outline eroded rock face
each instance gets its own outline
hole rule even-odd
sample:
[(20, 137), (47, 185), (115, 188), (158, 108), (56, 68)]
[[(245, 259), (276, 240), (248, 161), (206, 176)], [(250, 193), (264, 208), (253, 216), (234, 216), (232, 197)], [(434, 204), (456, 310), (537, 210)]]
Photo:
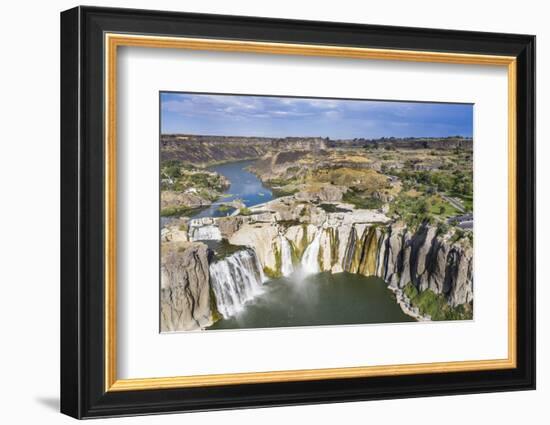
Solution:
[(473, 252), (468, 243), (451, 241), (448, 236), (438, 236), (436, 226), (422, 226), (413, 233), (401, 224), (348, 223), (348, 218), (339, 219), (329, 214), (330, 219), (320, 226), (301, 224), (283, 228), (275, 222), (270, 224), (248, 223), (235, 232), (230, 240), (231, 243), (249, 246), (255, 250), (262, 266), (274, 270), (281, 265), (277, 257), (281, 251), (279, 234), (282, 234), (292, 245), (295, 258), (300, 259), (306, 249), (318, 233), (320, 243), (318, 259), (320, 270), (336, 273), (345, 271), (370, 276), (377, 276), (385, 280), (393, 288), (402, 289), (410, 282), (421, 292), (429, 289), (435, 293), (444, 295), (452, 307), (473, 301)]
[(161, 242), (189, 242), (188, 231), (188, 218), (182, 217), (174, 220), (166, 226), (161, 229)]
[(190, 221), (190, 234), (194, 227), (200, 226), (214, 229), (231, 244), (250, 247), (254, 250), (262, 268), (271, 278), (282, 275), (283, 249), (282, 242), (288, 241), (292, 251), (293, 268), (298, 267), (308, 246), (315, 240), (319, 247), (317, 257), (319, 270), (335, 273), (347, 272), (380, 277), (394, 290), (402, 290), (409, 282), (421, 292), (428, 290), (443, 295), (451, 307), (471, 302), (473, 298), (473, 255), (471, 243), (465, 239), (453, 241), (450, 234), (439, 235), (435, 226), (424, 225), (413, 231), (401, 223), (392, 223), (388, 217), (378, 210), (355, 209), (347, 204), (336, 202), (336, 206), (350, 211), (328, 213), (322, 208), (311, 203), (303, 203), (291, 197), (277, 199), (252, 209), (253, 215), (194, 220)]
[(244, 221), (243, 217), (238, 216), (236, 217), (226, 217), (220, 218), (217, 222), (222, 237), (226, 239), (230, 239), (233, 234), (238, 231), (240, 227)]
[(161, 209), (172, 208), (197, 208), (207, 206), (211, 204), (210, 201), (203, 198), (196, 194), (165, 190), (161, 191)]
[(326, 202), (337, 202), (342, 200), (344, 194), (347, 190), (346, 187), (327, 184), (322, 186), (314, 187), (310, 186), (299, 192), (295, 196), (296, 199), (300, 201), (306, 201), (313, 202), (317, 201)]
[(277, 270), (280, 266), (277, 257), (281, 250), (279, 235), (279, 227), (274, 223), (247, 223), (242, 225), (237, 232), (233, 233), (229, 241), (232, 245), (241, 245), (250, 247), (254, 249), (262, 267), (272, 270)]
[(161, 332), (193, 330), (209, 326), (213, 323), (209, 272), (208, 249), (204, 243), (162, 243), (161, 265)]
[[(473, 301), (473, 252), (470, 244), (463, 241), (453, 242), (445, 235), (437, 236), (437, 229), (432, 226), (422, 226), (415, 232), (411, 232), (401, 225), (394, 225), (380, 227), (375, 230), (365, 230), (359, 242), (351, 248), (355, 254), (351, 263), (346, 270), (367, 275), (375, 275), (385, 280), (390, 286), (401, 289), (410, 282), (421, 292), (429, 289), (435, 293), (444, 295), (449, 303), (453, 307)], [(376, 261), (374, 268), (371, 261)]]
[(303, 253), (307, 247), (312, 241), (314, 237), (317, 230), (317, 227), (311, 224), (301, 224), (299, 225), (295, 225), (288, 227), (284, 233), (284, 237), (290, 242), (294, 251), (295, 257), (298, 259), (302, 257)]

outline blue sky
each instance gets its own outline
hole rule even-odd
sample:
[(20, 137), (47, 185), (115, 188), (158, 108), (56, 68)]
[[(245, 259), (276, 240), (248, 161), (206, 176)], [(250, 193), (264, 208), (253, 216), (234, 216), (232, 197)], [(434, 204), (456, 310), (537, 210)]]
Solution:
[(455, 104), (350, 100), (256, 96), (167, 93), (162, 92), (160, 97), (161, 105), (161, 130), (163, 134), (177, 133), (240, 136), (263, 136), (267, 137), (306, 136), (329, 137), (333, 139), (348, 138), (409, 137), (442, 137), (455, 135), (472, 136), (473, 128), (473, 104)]

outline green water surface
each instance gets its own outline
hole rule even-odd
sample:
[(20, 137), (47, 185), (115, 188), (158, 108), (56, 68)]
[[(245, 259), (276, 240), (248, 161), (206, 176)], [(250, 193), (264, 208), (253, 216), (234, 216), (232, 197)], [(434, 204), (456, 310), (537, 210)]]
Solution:
[(226, 319), (222, 319), (207, 329), (241, 329), (304, 326), (387, 323), (411, 322), (415, 320), (403, 313), (394, 296), (382, 279), (347, 273), (321, 273), (302, 278), (294, 277), (271, 280), (264, 284), (264, 292), (246, 304), (244, 309), (236, 316)]

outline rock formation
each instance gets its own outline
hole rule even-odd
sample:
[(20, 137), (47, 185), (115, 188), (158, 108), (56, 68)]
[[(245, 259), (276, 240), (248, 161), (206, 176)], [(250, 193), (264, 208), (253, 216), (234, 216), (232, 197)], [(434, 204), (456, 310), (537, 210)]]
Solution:
[(208, 259), (209, 255), (207, 246), (202, 243), (166, 243), (162, 245), (161, 266), (161, 292), (160, 296), (161, 312), (161, 332), (192, 330), (210, 326), (213, 322), (213, 314), (210, 284), (209, 263)]
[(259, 158), (269, 152), (276, 151), (294, 150), (309, 151), (315, 149), (322, 149), (326, 147), (326, 139), (321, 138), (307, 137), (302, 138), (296, 137), (277, 138), (216, 136), (173, 134), (163, 134), (161, 138), (161, 157), (162, 161), (175, 159), (196, 164), (204, 164), (223, 161)]
[(198, 208), (210, 205), (211, 203), (210, 201), (203, 198), (196, 194), (190, 193), (176, 192), (178, 191), (163, 190), (161, 193), (161, 210), (168, 208)]
[(186, 239), (180, 233), (185, 231), (183, 226), (168, 228), (163, 237), (161, 311), (162, 329), (167, 331), (195, 329), (211, 325), (219, 316), (228, 317), (240, 310), (246, 302), (259, 292), (265, 275), (272, 278), (286, 276), (299, 267), (305, 272), (313, 273), (323, 271), (334, 273), (346, 272), (379, 277), (394, 291), (403, 310), (420, 319), (406, 299), (405, 289), (410, 283), (420, 293), (429, 290), (443, 297), (449, 306), (456, 307), (473, 301), (473, 254), (471, 244), (468, 239), (454, 240), (452, 233), (438, 234), (438, 228), (425, 223), (413, 231), (398, 222), (392, 222), (380, 211), (355, 209), (348, 204), (336, 203), (337, 207), (347, 211), (330, 213), (311, 203), (304, 203), (292, 197), (277, 199), (251, 209), (251, 215), (194, 219), (186, 223), (189, 241), (226, 239), (231, 245), (244, 247), (222, 259), (215, 259), (204, 243), (197, 242), (181, 242)]
[(378, 276), (387, 282), (391, 289), (402, 289), (410, 282), (421, 292), (429, 289), (435, 293), (444, 295), (452, 307), (471, 302), (473, 298), (473, 252), (469, 243), (462, 241), (453, 241), (450, 235), (438, 235), (436, 227), (425, 224), (413, 231), (398, 223), (391, 223), (384, 215), (371, 210), (354, 210), (343, 213), (327, 213), (316, 207), (305, 217), (290, 212), (294, 208), (288, 208), (284, 214), (278, 212), (283, 200), (278, 199), (255, 210), (259, 213), (248, 217), (230, 217), (213, 220), (215, 228), (217, 222), (225, 229), (224, 234), (231, 244), (248, 246), (254, 250), (262, 267), (275, 276), (281, 275), (282, 235), (292, 246), (294, 263), (301, 260), (307, 247), (318, 237), (317, 259), (320, 271), (359, 273), (366, 276)]

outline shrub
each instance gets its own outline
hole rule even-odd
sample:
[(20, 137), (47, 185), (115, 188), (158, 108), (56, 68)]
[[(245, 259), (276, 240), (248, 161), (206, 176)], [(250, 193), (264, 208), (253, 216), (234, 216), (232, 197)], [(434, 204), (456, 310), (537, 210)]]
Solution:
[(456, 242), (464, 237), (465, 234), (463, 230), (461, 229), (456, 229), (454, 234), (451, 240), (453, 243)]
[(440, 222), (437, 226), (436, 235), (439, 236), (444, 234), (448, 232), (449, 227), (446, 223)]
[(411, 300), (415, 298), (418, 294), (418, 290), (417, 289), (413, 284), (409, 282), (403, 289), (404, 294)]
[(472, 308), (469, 306), (460, 305), (454, 308), (449, 305), (445, 297), (441, 294), (437, 294), (430, 289), (420, 292), (418, 290), (412, 283), (408, 283), (403, 289), (404, 294), (408, 297), (412, 305), (418, 308), (422, 315), (429, 315), (431, 319), (436, 321), (445, 320), (464, 320), (472, 318)]
[(183, 215), (193, 210), (193, 209), (185, 207), (170, 207), (163, 209), (160, 211), (160, 215), (164, 217), (173, 216), (178, 216)]
[(364, 209), (378, 209), (382, 207), (383, 203), (380, 199), (365, 195), (350, 189), (343, 196), (343, 201), (349, 203), (353, 205), (357, 208)]
[(246, 207), (242, 207), (244, 208), (240, 208), (239, 213), (241, 215), (248, 216), (253, 214), (252, 210)]

